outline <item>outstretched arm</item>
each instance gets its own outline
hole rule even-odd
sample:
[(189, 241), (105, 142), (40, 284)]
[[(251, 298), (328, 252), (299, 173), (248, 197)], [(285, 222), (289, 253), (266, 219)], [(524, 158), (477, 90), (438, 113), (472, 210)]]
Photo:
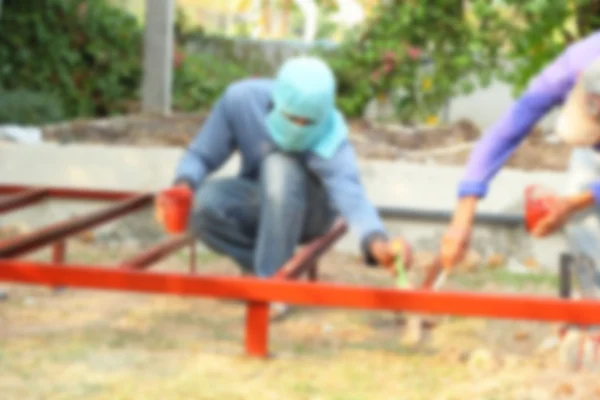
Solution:
[(575, 83), (576, 73), (568, 61), (566, 54), (563, 54), (533, 79), (526, 90), (495, 125), (482, 137), (475, 147), (467, 164), (465, 173), (459, 187), (459, 197), (474, 196), (480, 198), (487, 194), (489, 182), (512, 154), (520, 143), (532, 129), (537, 122), (550, 110), (561, 103)]
[(378, 264), (390, 268), (398, 254), (402, 254), (405, 265), (410, 265), (412, 261), (410, 246), (400, 238), (389, 240), (382, 222), (374, 205), (370, 202), (362, 185), (354, 152), (349, 142), (345, 142), (331, 159), (324, 159), (314, 155), (309, 156), (308, 167), (321, 178), (330, 197), (339, 212), (351, 228), (360, 238), (362, 251), (367, 264), (372, 265)]

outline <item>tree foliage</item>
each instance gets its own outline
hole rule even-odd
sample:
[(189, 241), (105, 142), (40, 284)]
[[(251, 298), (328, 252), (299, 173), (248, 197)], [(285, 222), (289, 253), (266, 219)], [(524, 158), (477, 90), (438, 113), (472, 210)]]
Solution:
[(527, 85), (528, 81), (570, 43), (599, 28), (600, 0), (559, 1), (553, 0), (506, 0), (501, 3), (488, 0), (391, 0), (380, 4), (364, 29), (349, 34), (338, 51), (326, 55), (340, 79), (340, 106), (348, 115), (360, 115), (371, 98), (388, 99), (394, 104), (398, 118), (406, 122), (421, 122), (428, 119), (433, 121), (449, 98), (462, 94), (468, 94), (478, 86), (487, 86), (494, 77), (509, 82), (517, 95)]

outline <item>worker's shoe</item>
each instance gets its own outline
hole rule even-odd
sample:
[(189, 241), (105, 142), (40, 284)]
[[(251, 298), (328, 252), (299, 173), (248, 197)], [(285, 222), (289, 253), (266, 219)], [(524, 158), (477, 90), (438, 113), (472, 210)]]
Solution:
[(270, 304), (269, 315), (269, 319), (272, 321), (277, 321), (282, 319), (289, 315), (289, 314), (291, 310), (289, 306), (287, 304), (278, 302), (275, 302)]
[(0, 301), (4, 301), (8, 299), (8, 292), (4, 290), (1, 290), (0, 288)]

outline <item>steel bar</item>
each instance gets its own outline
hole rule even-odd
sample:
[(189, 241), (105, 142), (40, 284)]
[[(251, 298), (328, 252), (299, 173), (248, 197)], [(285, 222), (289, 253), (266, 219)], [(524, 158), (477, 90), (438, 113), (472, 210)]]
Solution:
[(66, 241), (62, 240), (59, 241), (54, 243), (52, 247), (52, 260), (53, 264), (63, 264), (65, 261)]
[(326, 252), (347, 230), (347, 225), (339, 219), (327, 233), (320, 237), (315, 239), (302, 248), (299, 252), (283, 265), (279, 271), (275, 276), (276, 279), (296, 279), (304, 273), (309, 271), (320, 256)]
[[(383, 218), (398, 219), (405, 219), (428, 220), (433, 222), (450, 221), (452, 217), (452, 211), (436, 210), (427, 210), (414, 208), (392, 207), (379, 207), (378, 212)], [(475, 223), (488, 225), (505, 226), (511, 228), (520, 228), (523, 224), (523, 215), (519, 214), (482, 213), (475, 214)]]
[(138, 292), (234, 299), (241, 299), (258, 302), (281, 302), (298, 305), (355, 309), (370, 309), (411, 312), (440, 315), (447, 314), (461, 316), (540, 321), (567, 322), (584, 325), (600, 324), (600, 301), (590, 300), (567, 300), (549, 297), (463, 292), (435, 292), (427, 290), (409, 290), (366, 288), (359, 286), (265, 279), (232, 277), (204, 277), (185, 274), (131, 271), (72, 264), (65, 266), (57, 266), (29, 261), (0, 260), (0, 280), (32, 284), (47, 284), (96, 289), (132, 291)]
[(70, 235), (86, 230), (141, 208), (151, 203), (153, 195), (149, 194), (141, 194), (129, 199), (123, 200), (104, 209), (66, 221), (55, 224), (5, 242), (0, 243), (0, 257), (16, 257), (38, 249), (55, 241), (66, 238)]
[(193, 238), (187, 235), (180, 235), (169, 239), (168, 239), (149, 249), (121, 263), (121, 268), (130, 269), (144, 269), (158, 262), (171, 254), (177, 250), (193, 242)]
[(266, 357), (268, 354), (268, 343), (269, 311), (269, 304), (264, 302), (256, 302), (252, 301), (247, 304), (246, 314), (245, 343), (246, 354), (257, 357)]
[(4, 195), (22, 193), (31, 190), (43, 189), (48, 191), (48, 196), (56, 198), (69, 199), (95, 200), (106, 201), (121, 200), (135, 196), (140, 194), (138, 192), (120, 191), (97, 189), (83, 189), (73, 188), (51, 187), (37, 187), (17, 185), (0, 185), (0, 195)]
[[(274, 278), (275, 279), (293, 280), (299, 278), (305, 271), (310, 281), (316, 281), (316, 263), (318, 258), (329, 249), (331, 245), (347, 231), (347, 225), (341, 220), (337, 220), (329, 231), (323, 235), (314, 239), (305, 246), (285, 264), (281, 268)], [(246, 354), (262, 357), (267, 356), (269, 324), (268, 317), (269, 303), (263, 303), (249, 302), (247, 307), (246, 340)]]
[(20, 192), (15, 193), (6, 198), (0, 200), (0, 213), (4, 213), (28, 206), (38, 202), (42, 200), (49, 195), (49, 191), (47, 189), (43, 189), (31, 189)]
[(568, 253), (562, 253), (560, 257), (559, 272), (559, 297), (567, 299), (571, 297), (572, 289), (572, 270), (574, 261), (574, 257)]
[[(133, 196), (137, 194), (136, 192), (93, 189), (83, 189), (52, 187), (48, 187), (49, 195), (53, 197), (69, 199), (102, 200), (119, 200)], [(415, 208), (391, 207), (379, 207), (378, 211), (383, 218), (396, 219), (409, 219), (426, 220), (435, 222), (442, 221), (449, 221), (452, 215), (451, 211), (437, 210), (427, 210)], [(494, 225), (502, 225), (511, 228), (518, 228), (523, 225), (523, 216), (519, 214), (479, 213), (475, 215), (475, 223)], [(20, 185), (0, 185), (0, 194), (12, 194), (39, 188)]]
[(196, 249), (196, 244), (194, 240), (192, 240), (189, 247), (190, 254), (189, 263), (190, 274), (194, 274), (197, 272), (196, 269), (196, 262), (197, 258)]
[[(61, 240), (56, 242), (52, 246), (52, 263), (56, 265), (60, 265), (65, 263), (66, 251), (66, 240)], [(63, 291), (66, 287), (58, 286), (53, 289), (58, 292)]]
[(308, 272), (308, 280), (312, 282), (316, 282), (318, 279), (318, 264), (319, 263), (315, 262), (309, 267)]

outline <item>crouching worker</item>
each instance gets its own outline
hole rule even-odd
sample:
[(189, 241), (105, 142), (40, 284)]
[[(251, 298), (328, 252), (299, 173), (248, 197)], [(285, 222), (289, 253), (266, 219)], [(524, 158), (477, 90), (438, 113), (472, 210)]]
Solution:
[[(375, 208), (369, 201), (360, 180), (355, 155), (347, 136), (348, 130), (344, 117), (335, 107), (336, 81), (330, 68), (318, 58), (300, 57), (286, 61), (274, 79), (251, 78), (231, 84), (216, 103), (198, 135), (193, 140), (178, 166), (174, 184), (194, 192), (194, 200), (188, 228), (196, 237), (213, 250), (230, 257), (247, 273), (263, 278), (272, 277), (294, 253), (296, 247), (326, 233), (340, 215), (361, 239), (364, 257), (368, 264), (391, 267), (398, 251), (393, 249), (400, 247), (406, 264), (411, 263), (409, 246), (401, 239), (389, 240)], [(207, 177), (222, 165), (236, 149), (241, 154), (241, 169), (237, 177), (205, 181)]]

